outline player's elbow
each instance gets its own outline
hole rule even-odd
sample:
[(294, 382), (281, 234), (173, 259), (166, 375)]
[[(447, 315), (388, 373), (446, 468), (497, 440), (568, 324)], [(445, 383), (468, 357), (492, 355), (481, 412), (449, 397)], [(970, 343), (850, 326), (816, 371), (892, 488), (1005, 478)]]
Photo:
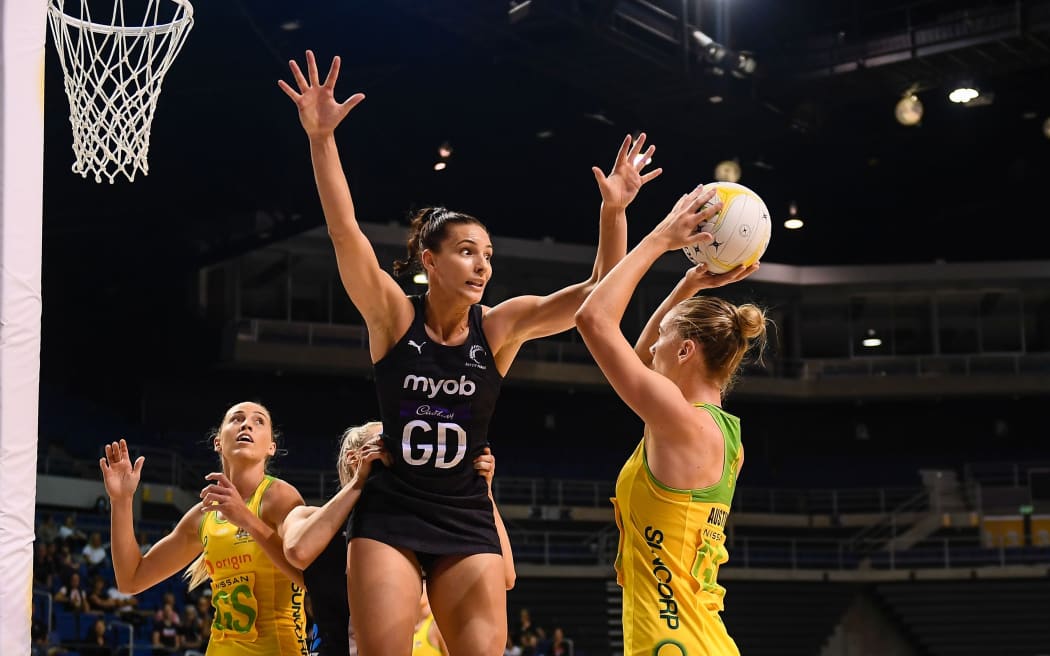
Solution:
[(506, 590), (510, 591), (515, 587), (516, 581), (516, 574), (513, 570), (509, 572), (506, 572), (505, 579)]
[(597, 334), (602, 319), (601, 314), (597, 308), (588, 303), (585, 303), (575, 314), (574, 318), (577, 330), (581, 335), (585, 337)]
[(312, 559), (308, 549), (299, 540), (283, 544), (283, 552), (288, 563), (293, 567), (300, 570), (305, 569), (310, 563)]

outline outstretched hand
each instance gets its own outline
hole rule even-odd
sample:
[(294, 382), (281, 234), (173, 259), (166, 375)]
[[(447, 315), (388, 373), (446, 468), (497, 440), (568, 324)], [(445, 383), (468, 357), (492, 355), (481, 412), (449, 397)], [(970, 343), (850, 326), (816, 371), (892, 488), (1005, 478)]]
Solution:
[(111, 500), (125, 499), (133, 497), (139, 483), (144, 461), (144, 456), (139, 456), (132, 465), (126, 442), (124, 439), (105, 445), (105, 457), (100, 458), (99, 464), (103, 475), (105, 488)]
[(356, 93), (341, 103), (335, 100), (334, 89), (339, 73), (341, 62), (340, 57), (335, 56), (323, 84), (320, 80), (314, 52), (306, 50), (307, 76), (304, 76), (298, 64), (293, 60), (288, 63), (299, 92), (283, 80), (278, 80), (278, 85), (298, 107), (300, 119), (304, 129), (309, 137), (325, 136), (332, 133), (349, 112), (365, 98), (364, 94)]
[(667, 216), (651, 231), (649, 238), (657, 239), (665, 250), (672, 250), (691, 245), (710, 243), (715, 239), (709, 232), (699, 232), (699, 226), (716, 215), (721, 208), (721, 203), (716, 196), (716, 188), (712, 186), (706, 187), (699, 185), (694, 190), (680, 198)]
[(646, 139), (645, 133), (641, 133), (637, 140), (632, 140), (631, 135), (627, 135), (622, 143), (610, 174), (607, 177), (599, 167), (592, 167), (604, 204), (615, 209), (623, 209), (632, 202), (643, 185), (659, 176), (663, 172), (661, 167), (642, 173), (646, 166), (650, 164), (656, 147), (651, 145), (643, 154), (642, 150)]

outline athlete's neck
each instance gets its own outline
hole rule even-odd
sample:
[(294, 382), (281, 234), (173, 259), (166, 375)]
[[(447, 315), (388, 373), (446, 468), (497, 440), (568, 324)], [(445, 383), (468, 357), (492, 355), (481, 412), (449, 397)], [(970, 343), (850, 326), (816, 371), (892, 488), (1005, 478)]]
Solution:
[(242, 499), (246, 501), (250, 498), (264, 478), (265, 474), (264, 467), (256, 464), (245, 466), (237, 466), (237, 463), (224, 462), (224, 473), (237, 490)]
[(430, 336), (437, 342), (443, 344), (458, 343), (468, 329), (469, 305), (460, 307), (444, 302), (440, 298), (436, 299), (432, 296), (430, 291), (424, 297), (425, 318), (424, 322)]

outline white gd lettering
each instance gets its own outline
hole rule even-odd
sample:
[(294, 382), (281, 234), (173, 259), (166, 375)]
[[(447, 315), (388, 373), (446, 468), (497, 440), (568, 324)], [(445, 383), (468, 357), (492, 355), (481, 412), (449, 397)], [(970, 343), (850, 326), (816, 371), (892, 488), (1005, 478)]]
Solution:
[[(433, 429), (428, 421), (414, 420), (406, 424), (403, 431), (402, 448), (402, 454), (406, 463), (418, 466), (428, 464), (433, 456), (435, 468), (446, 469), (453, 468), (462, 461), (466, 454), (467, 443), (465, 430), (456, 423), (448, 422), (437, 422), (436, 454), (435, 445), (428, 443), (418, 443), (413, 447), (412, 441), (413, 433), (418, 429), (423, 433), (430, 433)], [(449, 434), (450, 432), (455, 434), (456, 445), (451, 460), (447, 459)]]

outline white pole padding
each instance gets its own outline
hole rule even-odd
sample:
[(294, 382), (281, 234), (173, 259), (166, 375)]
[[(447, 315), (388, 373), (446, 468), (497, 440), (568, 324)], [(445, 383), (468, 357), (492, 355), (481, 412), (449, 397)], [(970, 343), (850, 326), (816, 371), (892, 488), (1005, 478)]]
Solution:
[(0, 122), (2, 149), (0, 164), (0, 583), (0, 655), (29, 654), (30, 643), (40, 357), (42, 208), (43, 202), (43, 112), (46, 0), (3, 0), (0, 4)]

